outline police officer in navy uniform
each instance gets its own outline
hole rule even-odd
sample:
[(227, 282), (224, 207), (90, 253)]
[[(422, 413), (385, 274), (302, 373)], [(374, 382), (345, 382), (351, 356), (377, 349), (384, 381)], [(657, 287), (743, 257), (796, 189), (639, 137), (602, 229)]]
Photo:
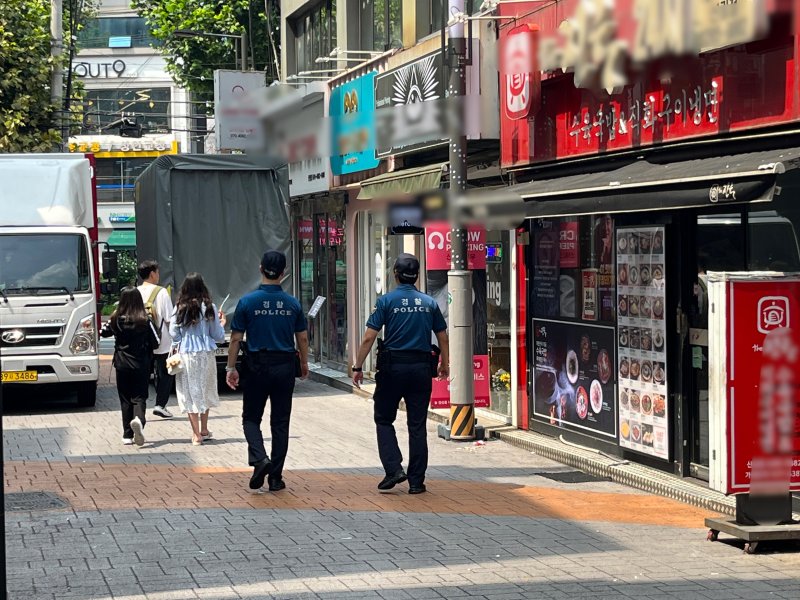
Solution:
[[(363, 365), (381, 329), (385, 329), (383, 343), (379, 348), (374, 401), (374, 420), (376, 424), (379, 454), (386, 476), (378, 485), (379, 490), (387, 491), (408, 479), (410, 495), (426, 492), (424, 482), (428, 459), (426, 423), (434, 376), (447, 377), (449, 372), (449, 349), (446, 323), (436, 301), (431, 297), (418, 291), (414, 285), (419, 277), (420, 263), (412, 254), (401, 254), (395, 263), (394, 274), (398, 285), (395, 290), (379, 298), (372, 314), (369, 318), (353, 369), (353, 383), (358, 388), (363, 381)], [(409, 434), (409, 459), (407, 476), (402, 466), (402, 456), (396, 436), (394, 424), (401, 399), (405, 399)], [(437, 368), (432, 364), (432, 331), (435, 335), (441, 354)]]
[[(267, 251), (261, 260), (262, 285), (255, 291), (242, 297), (237, 306), (231, 326), (232, 333), (226, 372), (227, 384), (234, 390), (239, 386), (240, 378), (235, 365), (243, 336), (247, 335), (246, 376), (243, 383), (243, 429), (248, 445), (248, 460), (254, 471), (249, 483), (250, 489), (260, 489), (267, 477), (269, 491), (279, 491), (286, 488), (282, 474), (288, 448), (290, 419), (299, 351), (300, 375), (304, 380), (308, 375), (308, 345), (307, 322), (299, 301), (282, 290), (280, 282), (286, 268), (286, 256), (281, 252)], [(268, 397), (272, 402), (270, 420), (272, 442), (271, 459), (266, 453), (261, 428), (261, 422)]]

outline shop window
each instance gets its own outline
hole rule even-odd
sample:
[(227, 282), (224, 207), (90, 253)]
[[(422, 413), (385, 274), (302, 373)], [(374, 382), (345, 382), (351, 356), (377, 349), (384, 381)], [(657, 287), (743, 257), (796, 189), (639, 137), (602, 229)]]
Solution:
[(138, 17), (103, 17), (89, 20), (83, 29), (79, 32), (78, 39), (80, 47), (85, 49), (102, 48), (135, 48), (156, 46), (161, 43), (150, 35), (150, 31), (144, 18)]
[(131, 158), (124, 157), (120, 158), (97, 158), (96, 165), (97, 193), (99, 202), (134, 202), (135, 186), (136, 178), (153, 162), (154, 158)]
[(511, 248), (509, 232), (487, 231), (487, 263), (486, 267), (487, 293), (486, 322), (490, 376), (490, 410), (507, 416), (511, 416), (511, 304), (510, 300), (511, 290)]
[(535, 317), (613, 324), (616, 320), (614, 251), (613, 234), (614, 226), (612, 216), (596, 216), (568, 217), (536, 220), (533, 229), (533, 279), (531, 304)]
[(81, 134), (115, 134), (119, 132), (110, 126), (120, 121), (123, 115), (137, 115), (145, 133), (170, 133), (171, 93), (170, 88), (128, 88), (124, 89), (103, 89), (87, 90), (84, 102), (84, 118)]

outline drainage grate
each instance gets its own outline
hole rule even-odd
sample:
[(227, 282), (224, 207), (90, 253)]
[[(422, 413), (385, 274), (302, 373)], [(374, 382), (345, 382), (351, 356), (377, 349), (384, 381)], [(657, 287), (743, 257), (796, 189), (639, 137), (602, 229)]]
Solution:
[(25, 512), (68, 508), (69, 504), (59, 496), (55, 494), (47, 492), (16, 492), (16, 493), (5, 493), (5, 510), (8, 512)]
[(563, 483), (571, 484), (578, 483), (586, 483), (606, 481), (610, 481), (610, 478), (599, 477), (580, 471), (566, 471), (564, 472), (540, 472), (536, 474), (539, 476)]

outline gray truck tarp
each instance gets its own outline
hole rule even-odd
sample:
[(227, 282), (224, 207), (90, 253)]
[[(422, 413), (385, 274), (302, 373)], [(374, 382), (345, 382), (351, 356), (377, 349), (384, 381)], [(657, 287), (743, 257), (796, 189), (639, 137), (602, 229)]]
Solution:
[[(184, 155), (160, 156), (137, 178), (135, 200), (138, 260), (155, 259), (160, 263), (161, 285), (173, 287), (173, 298), (187, 273), (197, 271), (203, 275), (218, 306), (229, 293), (231, 295), (223, 310), (230, 316), (241, 296), (257, 288), (260, 282), (258, 267), (265, 249), (277, 249), (287, 254), (287, 265), (291, 265), (291, 237), (288, 213), (288, 168), (284, 160), (269, 157), (245, 155)], [(291, 278), (283, 282), (284, 289), (291, 290)]]

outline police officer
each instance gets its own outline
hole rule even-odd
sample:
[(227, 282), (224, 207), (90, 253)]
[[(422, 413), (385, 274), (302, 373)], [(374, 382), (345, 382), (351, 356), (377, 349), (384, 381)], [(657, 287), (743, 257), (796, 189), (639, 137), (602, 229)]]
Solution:
[[(446, 323), (436, 301), (414, 287), (419, 275), (420, 263), (412, 254), (400, 254), (394, 266), (394, 275), (398, 285), (395, 290), (379, 298), (370, 318), (353, 367), (353, 383), (358, 388), (363, 381), (363, 365), (380, 330), (384, 329), (383, 346), (379, 341), (379, 347), (374, 404), (374, 420), (376, 425), (379, 453), (386, 475), (377, 487), (385, 492), (408, 479), (410, 495), (426, 492), (424, 482), (428, 459), (426, 422), (435, 368), (439, 378), (447, 377), (449, 370), (449, 349)], [(398, 445), (394, 424), (401, 399), (405, 399), (409, 434), (409, 459), (407, 476), (402, 467), (402, 455)], [(431, 331), (435, 334), (441, 354), (438, 368), (432, 365)]]
[[(243, 336), (247, 336), (246, 368), (248, 372), (243, 384), (243, 429), (248, 445), (248, 460), (254, 471), (249, 483), (250, 489), (260, 489), (267, 477), (270, 492), (285, 489), (282, 473), (288, 448), (290, 419), (296, 375), (304, 379), (308, 376), (308, 345), (307, 322), (299, 301), (282, 290), (280, 281), (286, 268), (286, 256), (281, 252), (269, 251), (264, 254), (261, 263), (262, 284), (259, 289), (241, 298), (237, 306), (231, 327), (232, 333), (226, 370), (226, 381), (230, 388), (235, 390), (241, 380), (235, 366)], [(271, 459), (266, 453), (261, 428), (261, 422), (268, 397), (272, 402), (270, 421), (272, 442)], [(298, 350), (300, 370), (297, 374)]]

